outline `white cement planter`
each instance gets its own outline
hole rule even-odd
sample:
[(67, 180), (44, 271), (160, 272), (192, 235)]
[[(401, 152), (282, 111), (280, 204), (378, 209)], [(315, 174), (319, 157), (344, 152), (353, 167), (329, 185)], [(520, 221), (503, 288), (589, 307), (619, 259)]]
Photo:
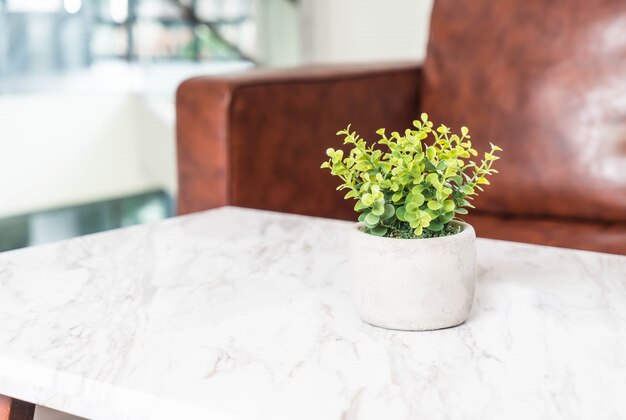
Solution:
[(365, 322), (385, 328), (403, 330), (430, 330), (456, 326), (466, 321), (469, 316), (474, 298), (476, 253), (475, 248), (475, 232), (470, 224), (455, 222), (464, 228), (460, 233), (446, 237), (422, 239), (400, 239), (379, 237), (362, 232), (363, 224), (358, 223), (352, 231), (350, 245), (350, 257), (353, 279), (353, 299), (358, 313)]

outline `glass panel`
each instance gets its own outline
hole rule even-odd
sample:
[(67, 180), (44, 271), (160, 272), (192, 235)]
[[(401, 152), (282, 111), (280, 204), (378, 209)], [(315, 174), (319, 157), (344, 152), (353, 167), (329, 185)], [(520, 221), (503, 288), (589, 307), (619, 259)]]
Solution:
[(123, 198), (59, 209), (39, 212), (31, 214), (0, 219), (0, 252), (8, 250), (30, 246), (132, 225), (157, 221), (173, 215), (173, 200), (166, 192), (156, 191)]

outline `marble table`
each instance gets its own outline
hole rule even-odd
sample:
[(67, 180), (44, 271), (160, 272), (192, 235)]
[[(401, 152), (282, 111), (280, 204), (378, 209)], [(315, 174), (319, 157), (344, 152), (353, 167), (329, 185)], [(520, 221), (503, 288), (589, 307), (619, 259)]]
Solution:
[(389, 331), (361, 323), (350, 304), (347, 260), (346, 222), (227, 207), (158, 223), (83, 237), (44, 246), (0, 254), (0, 394), (93, 419), (317, 419), (626, 419), (626, 257), (482, 239), (478, 241), (478, 283), (474, 309), (468, 322), (456, 328), (429, 332)]

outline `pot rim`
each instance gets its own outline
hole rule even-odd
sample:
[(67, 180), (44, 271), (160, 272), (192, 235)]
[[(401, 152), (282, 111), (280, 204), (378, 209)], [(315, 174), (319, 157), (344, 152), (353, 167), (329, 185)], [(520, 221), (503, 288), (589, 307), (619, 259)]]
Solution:
[(358, 232), (357, 234), (367, 235), (365, 237), (376, 238), (373, 240), (388, 241), (412, 241), (425, 242), (430, 241), (430, 243), (451, 241), (460, 239), (467, 235), (475, 236), (474, 228), (469, 223), (457, 220), (453, 220), (451, 223), (462, 227), (461, 232), (454, 234), (441, 237), (423, 238), (413, 238), (409, 239), (403, 238), (397, 238), (383, 237), (370, 234), (363, 231), (361, 227), (365, 227), (365, 223), (361, 222), (358, 222), (353, 225), (353, 231)]

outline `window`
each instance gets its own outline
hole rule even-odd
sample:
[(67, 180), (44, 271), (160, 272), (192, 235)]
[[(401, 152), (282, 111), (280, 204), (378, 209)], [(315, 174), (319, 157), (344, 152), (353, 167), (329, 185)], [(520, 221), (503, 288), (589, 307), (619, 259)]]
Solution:
[(130, 62), (232, 60), (242, 60), (254, 61), (256, 34), (253, 0), (0, 0), (0, 75), (17, 75), (58, 72), (87, 67), (92, 63), (103, 60), (119, 60)]

